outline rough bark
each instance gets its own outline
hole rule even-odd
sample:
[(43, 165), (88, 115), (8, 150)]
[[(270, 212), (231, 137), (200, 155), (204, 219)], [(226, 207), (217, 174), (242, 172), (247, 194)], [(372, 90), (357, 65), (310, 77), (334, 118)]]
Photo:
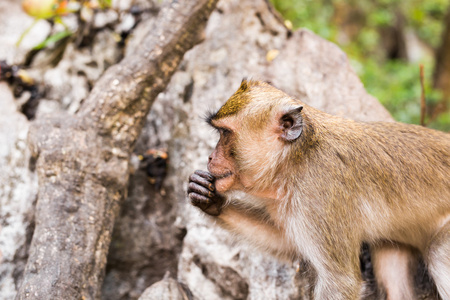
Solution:
[(129, 55), (120, 63), (108, 69), (95, 86), (76, 116), (60, 115), (35, 122), (29, 132), (30, 147), (35, 158), (39, 184), (35, 229), (22, 285), (16, 299), (98, 299), (114, 222), (121, 200), (125, 197), (129, 171), (129, 158), (146, 116), (155, 98), (166, 86), (186, 51), (197, 43), (210, 13), (214, 8), (216, 0), (174, 1), (163, 7), (150, 34), (144, 40), (141, 47), (133, 55)]
[(450, 7), (444, 21), (444, 30), (442, 36), (442, 42), (439, 49), (437, 50), (436, 61), (434, 76), (434, 87), (442, 91), (443, 97), (441, 101), (432, 113), (432, 118), (438, 114), (444, 111), (450, 107), (450, 43)]

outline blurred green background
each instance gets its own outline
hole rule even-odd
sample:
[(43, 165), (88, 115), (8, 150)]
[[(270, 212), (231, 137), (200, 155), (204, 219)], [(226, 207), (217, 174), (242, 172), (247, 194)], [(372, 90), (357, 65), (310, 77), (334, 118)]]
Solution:
[(450, 132), (450, 0), (378, 0), (374, 1), (368, 0), (351, 1), (337, 0), (269, 0), (294, 29), (304, 27), (335, 43), (347, 53), (353, 67), (363, 82), (367, 91), (378, 99), (391, 113), (396, 120), (407, 123), (420, 124), (420, 101), (421, 95), (420, 64), (424, 65), (424, 76), (426, 104), (425, 124), (429, 127)]

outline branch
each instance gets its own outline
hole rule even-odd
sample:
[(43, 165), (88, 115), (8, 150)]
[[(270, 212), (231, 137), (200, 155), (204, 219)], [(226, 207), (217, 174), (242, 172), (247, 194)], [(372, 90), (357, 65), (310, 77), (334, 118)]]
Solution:
[(420, 64), (420, 74), (421, 92), (421, 103), (420, 120), (420, 124), (421, 126), (425, 126), (425, 122), (426, 106), (425, 92), (424, 75), (424, 68), (423, 64)]
[(16, 299), (99, 299), (109, 245), (115, 217), (118, 211), (120, 201), (125, 197), (128, 180), (129, 156), (140, 133), (146, 117), (156, 96), (164, 90), (186, 51), (193, 47), (198, 42), (207, 20), (218, 0), (179, 0), (168, 3), (161, 9), (150, 35), (145, 38), (140, 49), (116, 65), (108, 69), (97, 83), (77, 115), (61, 115), (35, 122), (29, 132), (29, 144), (35, 159), (39, 183), (38, 199), (36, 211), (36, 224), (24, 277)]

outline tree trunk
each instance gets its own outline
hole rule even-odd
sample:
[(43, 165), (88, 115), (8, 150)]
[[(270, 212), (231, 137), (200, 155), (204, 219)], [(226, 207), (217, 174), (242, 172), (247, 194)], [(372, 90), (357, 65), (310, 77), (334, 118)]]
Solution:
[(431, 116), (433, 118), (450, 107), (449, 101), (450, 103), (450, 7), (444, 21), (444, 29), (442, 37), (442, 43), (440, 47), (437, 52), (434, 76), (434, 87), (442, 91), (442, 99), (438, 105), (432, 111)]
[(129, 157), (142, 128), (146, 116), (156, 96), (165, 88), (183, 57), (184, 53), (200, 41), (200, 37), (210, 13), (218, 0), (179, 0), (165, 5), (158, 16), (153, 29), (136, 53), (129, 55), (120, 63), (110, 68), (97, 83), (77, 115), (73, 116), (63, 115), (37, 121), (30, 129), (29, 140), (33, 155), (36, 159), (39, 187), (36, 214), (36, 225), (22, 285), (15, 299), (100, 299), (100, 290), (113, 227), (120, 201), (125, 197), (129, 174)]

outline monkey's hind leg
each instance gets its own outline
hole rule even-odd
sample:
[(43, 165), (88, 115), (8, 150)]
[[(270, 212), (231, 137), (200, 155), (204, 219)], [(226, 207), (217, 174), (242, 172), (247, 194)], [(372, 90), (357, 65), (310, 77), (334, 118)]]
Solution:
[(450, 299), (450, 220), (448, 220), (444, 226), (440, 229), (430, 242), (426, 256), (429, 271), (437, 287), (439, 294), (443, 300)]
[(362, 280), (359, 265), (359, 252), (350, 252), (331, 253), (327, 256), (322, 258), (321, 263), (313, 265), (317, 273), (317, 280), (314, 289), (314, 295), (313, 299), (318, 300), (354, 300), (361, 299), (362, 286)]
[(379, 288), (385, 292), (388, 300), (412, 300), (417, 298), (414, 292), (414, 281), (413, 276), (417, 263), (417, 253), (408, 246), (400, 244), (387, 242), (377, 245), (373, 245), (371, 251), (375, 278), (378, 284)]

